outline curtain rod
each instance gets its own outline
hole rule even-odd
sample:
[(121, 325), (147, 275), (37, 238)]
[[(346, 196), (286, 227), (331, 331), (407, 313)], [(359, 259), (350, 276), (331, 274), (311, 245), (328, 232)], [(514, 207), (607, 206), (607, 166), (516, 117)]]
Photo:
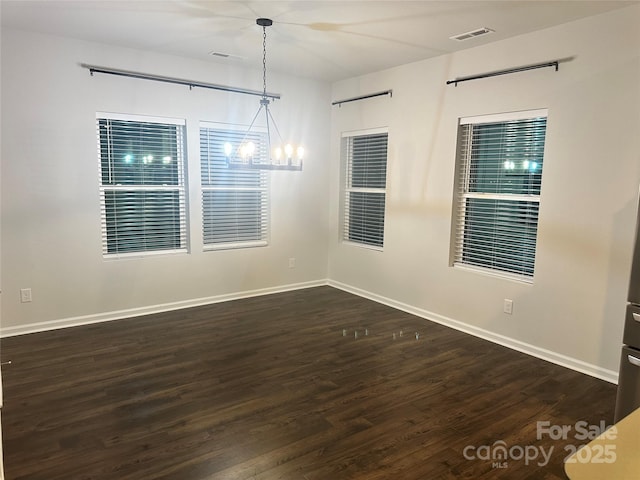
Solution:
[(453, 80), (449, 80), (445, 83), (448, 85), (453, 84), (457, 87), (457, 83), (473, 80), (521, 72), (536, 69), (550, 67), (555, 67), (555, 71), (558, 71), (559, 67), (559, 60), (553, 61), (508, 69), (492, 72), (470, 76), (457, 78)]
[(383, 91), (375, 93), (347, 99), (332, 102), (332, 105), (337, 105), (341, 106), (342, 103), (346, 103), (361, 100), (370, 98), (384, 95), (388, 95), (392, 98), (392, 90), (385, 90), (387, 91)]
[(163, 76), (155, 75), (132, 71), (111, 68), (85, 64), (80, 64), (80, 66), (89, 70), (90, 74), (100, 73), (149, 80), (188, 86), (190, 89), (196, 87), (205, 88), (249, 95), (261, 96), (265, 96), (272, 99), (281, 99), (280, 94), (268, 93), (265, 94), (260, 91), (245, 89), (222, 85)]

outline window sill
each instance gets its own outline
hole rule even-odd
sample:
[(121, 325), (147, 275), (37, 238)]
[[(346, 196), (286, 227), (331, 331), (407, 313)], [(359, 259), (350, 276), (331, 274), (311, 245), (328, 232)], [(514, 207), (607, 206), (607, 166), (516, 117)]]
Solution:
[(341, 243), (345, 245), (362, 248), (364, 249), (382, 252), (384, 251), (382, 247), (355, 242), (351, 241), (343, 240)]
[(268, 241), (253, 241), (251, 242), (223, 243), (217, 244), (208, 244), (203, 246), (203, 251), (214, 251), (235, 249), (252, 248), (263, 247), (268, 246)]
[(530, 277), (522, 275), (508, 273), (481, 267), (457, 263), (453, 263), (453, 268), (460, 270), (467, 271), (484, 275), (527, 285), (533, 285), (533, 277)]
[(140, 259), (159, 256), (182, 254), (187, 254), (190, 252), (186, 249), (175, 249), (171, 250), (166, 250), (143, 252), (120, 253), (116, 254), (103, 254), (103, 259), (107, 261), (112, 261), (128, 259)]

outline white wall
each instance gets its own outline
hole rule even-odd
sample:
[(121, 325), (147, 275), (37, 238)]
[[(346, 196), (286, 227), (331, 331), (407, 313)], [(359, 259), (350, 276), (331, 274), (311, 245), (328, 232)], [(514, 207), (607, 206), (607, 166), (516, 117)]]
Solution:
[[(78, 64), (85, 63), (262, 90), (261, 72), (234, 69), (215, 63), (161, 55), (21, 31), (2, 31), (2, 288), (2, 334), (23, 332), (44, 321), (60, 325), (195, 303), (199, 300), (251, 291), (326, 280), (327, 254), (328, 205), (318, 199), (327, 198), (329, 185), (326, 164), (329, 153), (330, 85), (301, 78), (269, 75), (269, 91), (283, 94), (272, 106), (281, 132), (288, 132), (305, 145), (309, 156), (303, 172), (271, 172), (271, 245), (261, 248), (203, 252), (201, 236), (198, 121), (248, 122), (259, 106), (257, 97), (215, 91), (99, 74), (92, 76)], [(121, 260), (104, 260), (101, 251), (95, 111), (183, 118), (187, 120), (188, 192), (190, 199), (190, 253)], [(19, 288), (32, 287), (33, 303), (20, 303)], [(288, 258), (296, 257), (296, 268), (288, 268)]]
[[(262, 249), (201, 252), (197, 130), (198, 120), (242, 122), (255, 112), (256, 98), (103, 75), (90, 76), (80, 62), (259, 89), (260, 74), (203, 62), (17, 31), (2, 31), (2, 202), (2, 328), (4, 334), (183, 305), (244, 292), (321, 281), (328, 277), (336, 285), (613, 381), (617, 372), (640, 172), (640, 63), (640, 8), (635, 6), (538, 32), (341, 82), (334, 85), (270, 74), (269, 90), (284, 94), (273, 108), (282, 130), (291, 129), (309, 148), (303, 173), (272, 173), (272, 232), (270, 246)], [(450, 251), (456, 128), (458, 117), (548, 107), (549, 115), (535, 279), (531, 286), (450, 267)], [(101, 256), (95, 122), (96, 110), (186, 118), (188, 133), (191, 254), (105, 262)], [(345, 245), (339, 241), (339, 142), (340, 132), (388, 125), (390, 138), (385, 246), (383, 253)], [(572, 56), (557, 72), (546, 69), (446, 86), (449, 78)], [(387, 89), (393, 88), (393, 98), (382, 97), (331, 108), (330, 101)], [(19, 303), (19, 288), (32, 287), (33, 303)], [(502, 314), (503, 298), (514, 299), (513, 316)], [(287, 258), (296, 257), (296, 269), (288, 269)]]
[[(543, 357), (614, 381), (618, 365), (640, 174), (640, 28), (640, 7), (635, 6), (507, 40), (337, 83), (333, 88), (334, 100), (393, 88), (393, 98), (383, 97), (336, 106), (332, 114), (332, 207), (329, 279), (346, 288)], [(549, 109), (535, 277), (532, 286), (451, 267), (450, 259), (451, 231), (457, 121), (459, 117), (539, 108)], [(379, 252), (342, 244), (339, 240), (339, 138), (341, 132), (381, 126), (389, 127), (388, 192), (384, 252)], [(446, 86), (447, 79), (568, 57), (573, 60), (561, 64), (559, 72), (545, 69)], [(504, 298), (514, 299), (513, 316), (501, 313)]]

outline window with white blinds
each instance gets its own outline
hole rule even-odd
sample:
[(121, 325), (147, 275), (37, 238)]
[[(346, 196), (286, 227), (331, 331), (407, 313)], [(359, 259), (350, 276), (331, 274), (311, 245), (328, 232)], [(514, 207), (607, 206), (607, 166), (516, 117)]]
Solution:
[(384, 243), (384, 233), (388, 132), (377, 131), (360, 134), (344, 134), (342, 140), (342, 157), (346, 170), (343, 202), (344, 206), (343, 217), (343, 240), (376, 248), (382, 248)]
[(98, 113), (97, 118), (102, 238), (104, 257), (150, 253), (187, 252), (186, 206), (184, 174), (184, 121), (180, 120), (115, 115)]
[(268, 235), (268, 172), (261, 170), (248, 170), (228, 168), (225, 154), (225, 142), (236, 146), (244, 141), (252, 141), (256, 148), (256, 154), (261, 161), (266, 159), (267, 153), (266, 133), (251, 132), (247, 138), (246, 130), (236, 130), (218, 127), (211, 124), (201, 124), (200, 137), (203, 225), (203, 240), (205, 249), (236, 248), (262, 246), (267, 245)]
[(457, 220), (454, 247), (454, 263), (485, 269), (530, 281), (534, 274), (539, 207), (544, 154), (547, 114), (546, 109), (507, 115), (486, 116), (460, 119), (458, 145), (458, 202), (456, 214)]

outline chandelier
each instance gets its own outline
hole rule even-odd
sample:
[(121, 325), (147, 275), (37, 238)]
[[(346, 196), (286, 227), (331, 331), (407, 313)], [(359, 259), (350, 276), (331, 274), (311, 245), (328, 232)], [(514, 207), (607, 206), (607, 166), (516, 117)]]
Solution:
[[(269, 108), (271, 100), (267, 94), (266, 79), (266, 27), (271, 26), (273, 21), (267, 18), (258, 18), (255, 23), (263, 28), (263, 91), (260, 101), (260, 105), (240, 143), (234, 146), (231, 142), (224, 143), (224, 152), (229, 168), (261, 169), (268, 170), (302, 170), (302, 162), (304, 154), (304, 148), (284, 141)], [(257, 146), (251, 138), (256, 138), (256, 132), (252, 132), (257, 119), (263, 114), (266, 127), (265, 146)]]

